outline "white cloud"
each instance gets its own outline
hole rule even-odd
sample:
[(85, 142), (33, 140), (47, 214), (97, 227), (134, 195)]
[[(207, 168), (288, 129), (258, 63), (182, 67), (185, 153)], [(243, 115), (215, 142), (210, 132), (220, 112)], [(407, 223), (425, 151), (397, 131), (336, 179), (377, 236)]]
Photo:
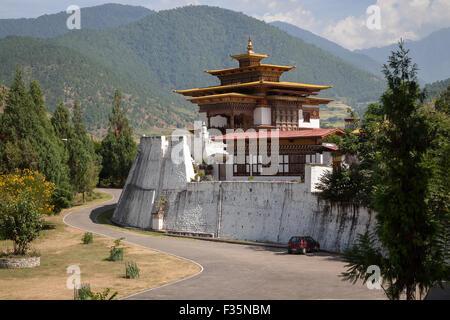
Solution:
[(369, 30), (366, 25), (366, 21), (368, 17), (365, 13), (357, 17), (353, 16), (349, 16), (333, 24), (326, 26), (320, 34), (325, 37), (340, 44), (346, 48), (353, 49), (382, 46), (397, 42), (401, 37), (406, 39), (415, 40), (421, 38), (438, 29), (450, 26), (450, 19), (447, 18), (450, 11), (450, 0), (443, 0), (379, 0), (375, 3), (380, 7), (381, 21), (381, 30)]
[[(319, 22), (310, 11), (303, 9), (299, 4), (294, 8), (288, 8), (289, 10), (278, 12), (268, 12), (261, 15), (255, 14), (252, 16), (258, 19), (263, 20), (267, 22), (280, 21), (286, 22), (297, 26), (301, 28), (309, 30), (313, 30), (318, 28)], [(297, 1), (291, 0), (288, 2), (294, 3)]]

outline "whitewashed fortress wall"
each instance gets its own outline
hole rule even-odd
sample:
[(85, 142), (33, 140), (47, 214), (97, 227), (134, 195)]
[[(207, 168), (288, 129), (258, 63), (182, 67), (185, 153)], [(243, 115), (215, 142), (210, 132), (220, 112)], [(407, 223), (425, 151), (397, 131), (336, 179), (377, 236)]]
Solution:
[[(319, 241), (323, 250), (340, 251), (354, 243), (358, 234), (374, 229), (375, 221), (375, 213), (363, 207), (335, 205), (320, 201), (309, 183), (254, 181), (234, 181), (190, 182), (194, 176), (194, 172), (186, 137), (177, 137), (176, 141), (162, 137), (149, 137), (141, 139), (139, 150), (113, 216), (113, 221), (121, 225), (146, 229), (152, 229), (152, 215), (156, 210), (155, 201), (162, 195), (169, 199), (163, 225), (165, 230), (211, 233), (220, 238), (257, 241), (286, 243), (292, 235), (309, 235)], [(171, 159), (172, 152), (177, 152), (185, 161), (175, 165)], [(307, 169), (307, 175), (315, 176), (324, 170), (319, 167), (312, 167)]]

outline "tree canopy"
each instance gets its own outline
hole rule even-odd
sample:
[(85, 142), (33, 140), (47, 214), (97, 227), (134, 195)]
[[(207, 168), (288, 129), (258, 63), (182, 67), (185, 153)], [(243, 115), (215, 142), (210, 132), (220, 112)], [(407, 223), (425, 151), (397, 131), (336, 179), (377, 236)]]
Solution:
[(137, 146), (132, 137), (132, 131), (129, 125), (125, 112), (121, 106), (121, 101), (122, 99), (119, 90), (116, 90), (112, 106), (112, 112), (109, 118), (109, 127), (107, 136), (102, 141), (99, 152), (103, 159), (102, 166), (102, 170), (100, 174), (101, 184), (116, 187), (122, 187), (125, 183), (137, 150)]
[(369, 275), (367, 269), (371, 264), (380, 267), (384, 290), (390, 299), (399, 299), (404, 293), (407, 300), (422, 297), (432, 287), (449, 279), (448, 247), (449, 235), (449, 165), (448, 160), (449, 144), (449, 117), (445, 110), (445, 92), (435, 108), (426, 108), (423, 103), (425, 95), (420, 89), (416, 77), (416, 68), (400, 41), (398, 50), (393, 52), (384, 68), (384, 73), (389, 87), (380, 99), (380, 103), (372, 105), (366, 114), (365, 124), (361, 129), (361, 135), (357, 144), (356, 153), (362, 159), (355, 169), (360, 172), (367, 168), (369, 174), (370, 188), (367, 196), (371, 206), (377, 213), (377, 223), (375, 233), (362, 235), (356, 245), (345, 252), (348, 270), (343, 274), (344, 278), (354, 282), (360, 279), (367, 282)]

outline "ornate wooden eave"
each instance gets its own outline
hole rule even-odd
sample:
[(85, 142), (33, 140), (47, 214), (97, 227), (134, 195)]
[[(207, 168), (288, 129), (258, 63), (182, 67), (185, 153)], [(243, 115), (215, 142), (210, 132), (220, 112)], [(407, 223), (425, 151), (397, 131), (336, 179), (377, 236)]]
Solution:
[(295, 66), (286, 66), (276, 65), (264, 64), (260, 64), (260, 65), (244, 67), (242, 68), (218, 69), (219, 70), (204, 70), (206, 73), (217, 76), (217, 75), (221, 75), (232, 74), (249, 72), (254, 71), (272, 71), (285, 72), (293, 69), (297, 67)]
[(181, 94), (185, 96), (191, 96), (196, 97), (206, 95), (223, 93), (230, 92), (236, 89), (249, 88), (268, 88), (272, 89), (277, 88), (286, 88), (299, 89), (313, 93), (314, 92), (318, 92), (325, 89), (332, 88), (332, 86), (320, 85), (316, 85), (300, 83), (288, 82), (277, 82), (265, 81), (258, 81), (243, 83), (220, 86), (215, 86), (199, 88), (180, 90), (173, 90), (173, 92)]
[(236, 102), (247, 102), (254, 103), (258, 101), (262, 97), (257, 96), (237, 93), (226, 93), (222, 94), (218, 94), (186, 99), (189, 101), (196, 104), (210, 104), (215, 103)]

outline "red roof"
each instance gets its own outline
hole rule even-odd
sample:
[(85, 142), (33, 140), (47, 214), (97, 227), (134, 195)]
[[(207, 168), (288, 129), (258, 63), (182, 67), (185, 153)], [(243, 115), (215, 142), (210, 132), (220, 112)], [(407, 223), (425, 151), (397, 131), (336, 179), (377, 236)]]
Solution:
[(306, 138), (322, 138), (332, 134), (345, 134), (342, 130), (338, 129), (330, 129), (314, 128), (309, 129), (305, 129), (292, 131), (277, 131), (273, 130), (263, 131), (238, 132), (234, 133), (228, 133), (224, 135), (213, 138), (215, 140), (221, 140), (244, 139), (249, 139), (270, 138), (278, 133), (278, 138), (281, 139)]
[(322, 145), (324, 148), (329, 149), (335, 151), (339, 150), (339, 147), (338, 146), (326, 145)]

